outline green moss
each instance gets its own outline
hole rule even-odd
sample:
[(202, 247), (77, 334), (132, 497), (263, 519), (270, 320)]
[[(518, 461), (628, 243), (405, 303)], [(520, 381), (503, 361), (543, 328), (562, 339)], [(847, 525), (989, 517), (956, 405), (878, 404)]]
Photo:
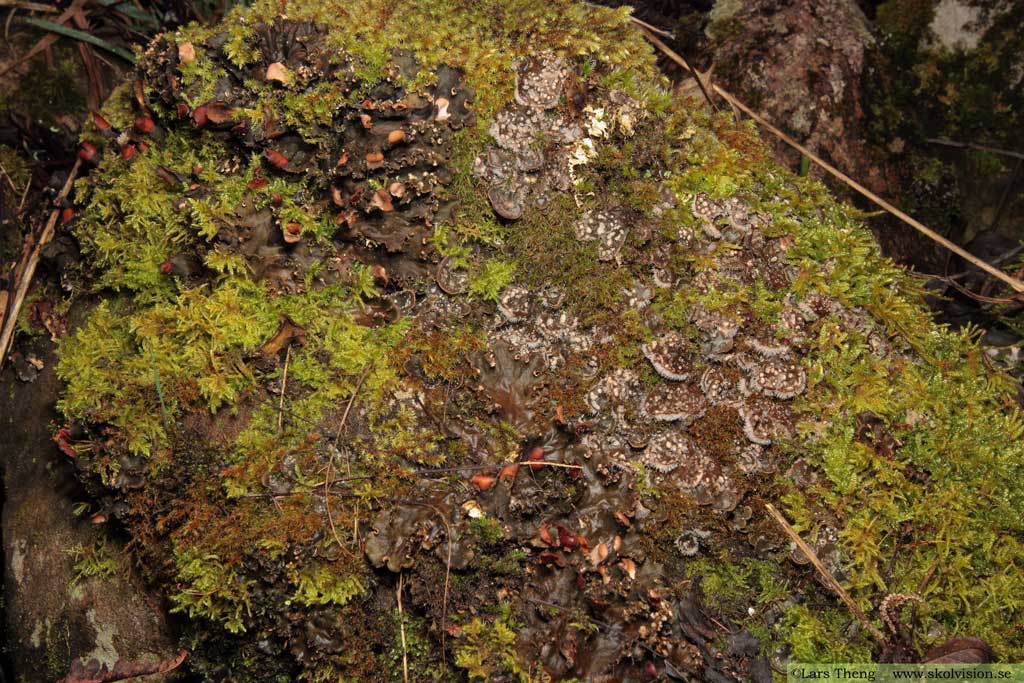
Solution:
[(479, 517), (470, 520), (470, 531), (482, 543), (486, 545), (492, 545), (497, 543), (503, 539), (504, 535), (504, 531), (501, 524), (498, 520), (488, 517)]
[(202, 617), (222, 624), (230, 633), (240, 633), (245, 631), (244, 619), (251, 613), (250, 596), (252, 582), (239, 576), (236, 570), (229, 567), (216, 555), (202, 556), (193, 551), (186, 551), (177, 558), (177, 575), (181, 585), (181, 591), (170, 596), (173, 606), (170, 612), (185, 612), (191, 617)]
[(783, 630), (791, 649), (791, 660), (795, 662), (864, 662), (871, 661), (870, 650), (862, 639), (837, 638), (836, 634), (844, 630), (849, 622), (849, 616), (839, 610), (815, 610), (803, 605), (796, 605), (787, 610), (784, 617)]
[(119, 574), (122, 570), (114, 549), (105, 536), (101, 536), (90, 546), (76, 545), (66, 551), (74, 560), (74, 574), (72, 580), (72, 585), (77, 585), (85, 578), (96, 578), (102, 580), (110, 580)]
[(778, 563), (772, 560), (744, 558), (732, 563), (727, 559), (715, 559), (699, 558), (685, 565), (686, 576), (695, 580), (699, 579), (706, 603), (732, 616), (743, 615), (749, 606), (770, 604), (789, 594), (790, 588), (781, 572)]
[(469, 293), (491, 301), (497, 301), (501, 291), (513, 281), (516, 270), (515, 264), (498, 259), (490, 259), (484, 263), (479, 272), (471, 275), (469, 282)]
[(303, 569), (292, 582), (298, 584), (292, 599), (306, 606), (333, 604), (342, 606), (365, 591), (365, 587), (359, 576), (338, 576), (335, 569), (327, 565)]
[[(184, 98), (190, 106), (194, 108), (213, 100), (217, 92), (217, 83), (223, 76), (214, 66), (214, 62), (206, 57), (205, 50), (197, 44), (193, 44), (196, 57), (193, 61), (180, 64), (178, 68), (181, 75), (181, 83), (184, 88)], [(179, 40), (177, 44), (180, 45), (187, 41)], [(197, 40), (193, 36), (192, 40)]]
[(455, 648), (455, 664), (465, 670), (470, 681), (488, 681), (498, 674), (511, 675), (523, 683), (531, 680), (529, 673), (521, 664), (514, 647), (516, 640), (515, 624), (511, 620), (506, 604), (505, 610), (494, 620), (489, 622), (477, 617), (461, 627), (460, 642)]

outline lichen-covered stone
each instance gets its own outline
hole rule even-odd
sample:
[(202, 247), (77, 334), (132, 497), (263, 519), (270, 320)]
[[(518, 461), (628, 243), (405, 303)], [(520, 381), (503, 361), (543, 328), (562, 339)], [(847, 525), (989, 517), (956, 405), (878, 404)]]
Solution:
[[(912, 280), (881, 259), (864, 230), (818, 186), (769, 164), (750, 130), (669, 97), (644, 44), (623, 13), (558, 0), (443, 4), (422, 0), (395, 5), (368, 0), (350, 5), (289, 2), (285, 20), (275, 2), (236, 11), (219, 28), (190, 28), (158, 40), (143, 59), (136, 81), (107, 107), (117, 136), (89, 133), (105, 147), (102, 163), (79, 187), (77, 235), (94, 266), (94, 286), (113, 288), (61, 350), (62, 409), (80, 437), (68, 441), (86, 481), (129, 532), (173, 608), (190, 616), (193, 670), (215, 679), (383, 680), (401, 675), (403, 655), (420, 679), (646, 681), (653, 675), (748, 677), (751, 659), (719, 650), (702, 609), (761, 633), (764, 654), (789, 648), (793, 658), (868, 659), (873, 644), (844, 630), (845, 609), (790, 558), (788, 541), (762, 509), (772, 500), (803, 530), (829, 540), (828, 560), (868, 611), (888, 593), (915, 591), (938, 559), (930, 536), (942, 528), (951, 570), (930, 580), (931, 619), (987, 638), (1003, 657), (1022, 652), (1021, 634), (1005, 627), (1024, 607), (1021, 587), (1004, 580), (1022, 566), (1020, 522), (1005, 512), (1024, 501), (1019, 481), (1021, 424), (1000, 377), (984, 370), (970, 341), (933, 326)], [(1004, 551), (984, 567), (968, 561), (999, 538)], [(1000, 607), (962, 614), (963, 595)], [(960, 507), (937, 504), (957, 491)]]

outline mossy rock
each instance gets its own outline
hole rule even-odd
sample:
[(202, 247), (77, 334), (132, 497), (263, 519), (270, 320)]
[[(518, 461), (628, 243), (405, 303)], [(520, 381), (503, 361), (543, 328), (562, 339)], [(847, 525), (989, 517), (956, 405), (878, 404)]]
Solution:
[[(958, 635), (981, 636), (1006, 661), (1024, 657), (1024, 599), (1022, 421), (1009, 379), (990, 370), (971, 333), (953, 333), (931, 322), (915, 281), (883, 258), (851, 209), (835, 203), (821, 186), (773, 166), (752, 128), (671, 97), (648, 48), (623, 12), (559, 0), (364, 2), (265, 2), (232, 13), (216, 28), (188, 27), (158, 39), (86, 136), (99, 166), (76, 186), (81, 211), (74, 227), (103, 300), (60, 349), (67, 429), (59, 435), (176, 610), (190, 616), (190, 667), (213, 680), (401, 680), (404, 654), (412, 680), (645, 680), (655, 673), (765, 677), (770, 659), (859, 661), (885, 655), (800, 560), (763, 506), (771, 501), (783, 511), (861, 606), (906, 654)], [(916, 614), (881, 613), (888, 594), (921, 594)], [(745, 629), (758, 638), (739, 645), (727, 637)]]

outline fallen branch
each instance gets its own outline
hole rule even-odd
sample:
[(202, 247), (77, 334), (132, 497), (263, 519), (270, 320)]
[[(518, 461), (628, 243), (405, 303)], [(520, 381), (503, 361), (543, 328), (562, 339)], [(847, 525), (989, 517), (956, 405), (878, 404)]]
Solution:
[(799, 535), (777, 509), (769, 503), (765, 503), (765, 507), (768, 512), (782, 528), (786, 534), (804, 554), (816, 569), (824, 582), (840, 599), (858, 620), (866, 631), (883, 647), (887, 644), (886, 638), (879, 629), (872, 624), (864, 613), (825, 567), (814, 551)]
[[(1024, 293), (1024, 282), (996, 268), (940, 235), (826, 162), (808, 149), (794, 140), (731, 94), (716, 84), (711, 84), (711, 90), (737, 109), (749, 116), (775, 136), (798, 151), (833, 176), (885, 210), (930, 239), (1008, 285), (1017, 292)], [(641, 25), (641, 30), (650, 41), (676, 63), (698, 78), (698, 83), (704, 92), (704, 86), (695, 70), (681, 57), (650, 31)]]
[(81, 159), (77, 159), (69, 174), (68, 178), (54, 202), (56, 206), (51, 212), (48, 220), (42, 232), (36, 241), (31, 235), (27, 238), (21, 259), (15, 270), (15, 285), (0, 326), (0, 368), (2, 368), (13, 339), (20, 310), (39, 261), (42, 248), (52, 240), (58, 219), (61, 213), (60, 204), (69, 194), (82, 163)]

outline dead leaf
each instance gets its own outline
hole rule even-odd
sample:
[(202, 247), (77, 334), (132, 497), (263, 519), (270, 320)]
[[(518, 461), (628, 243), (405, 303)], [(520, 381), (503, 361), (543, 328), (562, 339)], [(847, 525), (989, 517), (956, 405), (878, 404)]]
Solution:
[(293, 340), (300, 344), (304, 344), (306, 337), (306, 331), (295, 323), (287, 316), (282, 316), (280, 327), (273, 337), (262, 346), (261, 353), (266, 357), (271, 357), (275, 355)]
[(234, 109), (225, 103), (218, 101), (212, 101), (205, 104), (205, 107), (207, 120), (215, 124), (221, 124), (231, 122), (234, 118)]
[(187, 651), (181, 650), (178, 655), (168, 660), (152, 662), (118, 660), (111, 669), (105, 664), (100, 664), (98, 660), (92, 659), (84, 665), (77, 659), (72, 662), (70, 670), (65, 679), (65, 683), (109, 683), (143, 676), (169, 672), (181, 665), (188, 655)]
[(191, 42), (184, 42), (178, 45), (178, 53), (179, 61), (183, 64), (188, 64), (194, 62), (197, 55), (194, 46)]
[(292, 80), (292, 74), (282, 62), (274, 62), (267, 67), (266, 74), (266, 80), (270, 81), (274, 81), (286, 86), (291, 84)]
[(986, 642), (976, 637), (963, 637), (952, 639), (929, 650), (922, 659), (923, 663), (934, 664), (982, 664), (992, 662), (992, 650)]

